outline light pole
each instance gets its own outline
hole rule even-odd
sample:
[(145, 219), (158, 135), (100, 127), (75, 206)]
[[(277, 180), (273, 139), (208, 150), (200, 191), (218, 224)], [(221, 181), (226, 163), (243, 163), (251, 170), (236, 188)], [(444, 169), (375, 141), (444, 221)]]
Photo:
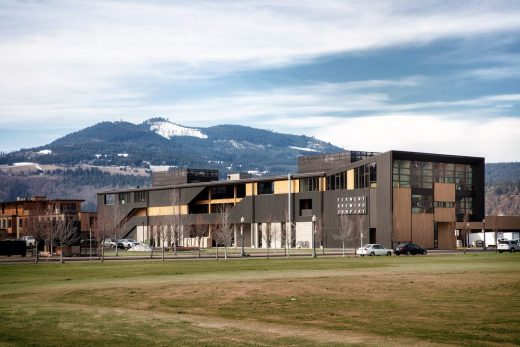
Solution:
[(317, 258), (315, 246), (315, 240), (316, 222), (316, 217), (314, 214), (312, 217), (312, 258)]
[(361, 243), (360, 245), (361, 249), (363, 246), (363, 242), (364, 234), (362, 231), (360, 234), (360, 241)]
[(89, 255), (89, 260), (91, 264), (92, 262), (92, 231), (90, 227), (89, 230), (89, 243), (90, 245), (89, 250), (90, 248)]
[(482, 220), (482, 225), (483, 241), (483, 250), (486, 250), (487, 246), (486, 248), (486, 243), (485, 226), (485, 219)]
[(241, 251), (240, 255), (241, 257), (245, 257), (244, 246), (244, 240), (243, 225), (245, 220), (243, 216), (240, 218), (241, 226), (240, 224), (241, 241)]

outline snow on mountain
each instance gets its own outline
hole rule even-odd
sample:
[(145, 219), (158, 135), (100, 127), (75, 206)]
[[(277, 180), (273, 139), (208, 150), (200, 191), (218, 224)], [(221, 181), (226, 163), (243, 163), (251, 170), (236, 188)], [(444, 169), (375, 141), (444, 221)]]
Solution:
[(299, 151), (312, 152), (319, 152), (318, 150), (310, 148), (305, 148), (293, 146), (289, 146), (289, 148), (294, 149)]
[(48, 149), (42, 149), (44, 150), (40, 150), (38, 153), (43, 155), (47, 155), (52, 153), (52, 150)]
[(175, 136), (189, 136), (205, 139), (209, 137), (203, 133), (199, 129), (184, 127), (179, 125), (163, 119), (160, 120), (150, 121), (149, 120), (148, 125), (150, 125), (150, 130), (168, 139), (170, 139)]

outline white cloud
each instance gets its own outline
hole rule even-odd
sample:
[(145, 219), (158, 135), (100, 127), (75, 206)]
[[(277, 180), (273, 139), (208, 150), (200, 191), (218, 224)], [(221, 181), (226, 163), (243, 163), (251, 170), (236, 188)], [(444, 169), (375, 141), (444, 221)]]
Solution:
[(0, 91), (0, 118), (15, 117), (22, 121), (53, 116), (59, 120), (71, 115), (97, 120), (121, 116), (120, 111), (136, 104), (155, 103), (148, 93), (151, 86), (161, 81), (211, 77), (243, 70), (293, 64), (330, 54), (409, 44), (421, 44), (434, 40), (516, 30), (520, 28), (520, 8), (513, 2), (472, 2), (468, 4), (428, 2), (420, 6), (399, 1), (377, 2), (345, 1), (224, 2), (191, 1), (184, 3), (173, 2), (61, 1), (3, 3), (0, 15)]
[(319, 127), (313, 133), (317, 138), (334, 143), (347, 149), (377, 151), (402, 150), (476, 156), (483, 156), (489, 162), (520, 161), (518, 150), (520, 146), (520, 118), (495, 118), (474, 120), (470, 119), (440, 118), (435, 115), (389, 115), (340, 119), (336, 119)]

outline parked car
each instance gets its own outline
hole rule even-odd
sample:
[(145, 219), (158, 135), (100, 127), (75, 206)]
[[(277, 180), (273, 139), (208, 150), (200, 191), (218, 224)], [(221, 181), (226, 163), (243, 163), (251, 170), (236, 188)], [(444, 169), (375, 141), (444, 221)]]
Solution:
[(114, 248), (117, 247), (117, 240), (115, 239), (110, 238), (103, 240), (103, 242), (102, 243), (104, 247), (110, 247)]
[(96, 248), (97, 246), (97, 241), (94, 239), (84, 239), (80, 241), (80, 246), (84, 248), (89, 247)]
[(427, 254), (427, 250), (413, 243), (402, 243), (404, 244), (400, 244), (395, 248), (394, 253), (399, 256), (399, 255), (403, 254), (408, 255), (413, 255), (420, 254), (425, 255)]
[(392, 255), (392, 250), (386, 248), (378, 244), (366, 244), (360, 248), (358, 248), (357, 253), (358, 254), (362, 256), (366, 255), (371, 256), (379, 256), (383, 255), (390, 256)]
[(520, 250), (520, 240), (508, 240), (502, 239), (498, 241), (498, 244), (497, 249), (499, 253), (504, 253), (502, 252), (507, 251), (513, 253)]
[(137, 242), (128, 250), (131, 251), (137, 251), (148, 252), (152, 251), (152, 247), (150, 245), (139, 242)]
[(36, 244), (36, 240), (34, 236), (24, 236), (19, 240), (27, 242), (26, 243), (26, 247), (31, 248), (35, 246)]
[(118, 249), (119, 248), (128, 249), (135, 245), (137, 242), (136, 240), (130, 239), (120, 239), (117, 244)]

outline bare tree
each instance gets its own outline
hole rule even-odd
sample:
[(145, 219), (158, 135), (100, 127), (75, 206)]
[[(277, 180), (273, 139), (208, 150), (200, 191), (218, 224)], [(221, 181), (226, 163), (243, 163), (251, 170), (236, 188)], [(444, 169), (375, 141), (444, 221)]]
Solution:
[(35, 249), (35, 263), (39, 263), (39, 243), (44, 240), (47, 234), (48, 229), (49, 218), (48, 214), (50, 211), (46, 207), (44, 203), (38, 202), (36, 209), (31, 211), (30, 212), (25, 221), (25, 233), (29, 235), (34, 236), (35, 240), (34, 251)]
[[(167, 219), (168, 224), (170, 227), (170, 239), (173, 239), (173, 251), (174, 255), (177, 255), (177, 248), (180, 238), (182, 221), (181, 208), (180, 204), (181, 202), (180, 189), (172, 189), (169, 198), (169, 202), (172, 209), (171, 213), (168, 214)], [(164, 248), (164, 241), (163, 243), (163, 250)], [(165, 235), (166, 237), (169, 235)]]
[[(121, 208), (120, 207), (120, 203), (119, 199), (115, 199), (114, 204), (112, 210), (112, 215), (110, 219), (109, 217), (110, 223), (110, 227), (111, 233), (115, 236), (113, 236), (117, 243), (119, 239), (123, 236), (124, 226), (124, 219), (119, 219), (120, 217)], [(116, 244), (116, 256), (118, 256), (118, 248), (119, 250), (118, 244)]]
[(218, 248), (218, 243), (224, 244), (224, 256), (227, 260), (227, 248), (231, 246), (233, 241), (234, 233), (230, 219), (231, 219), (231, 210), (232, 206), (228, 204), (222, 204), (218, 210), (218, 224), (216, 232), (217, 240), (216, 240)]
[(162, 246), (162, 261), (166, 260), (165, 259), (165, 248), (167, 240), (171, 240), (172, 230), (176, 227), (173, 225), (162, 225), (157, 228), (158, 230), (158, 235), (161, 240)]
[(269, 215), (266, 220), (266, 223), (264, 223), (265, 227), (262, 231), (262, 239), (266, 246), (267, 251), (266, 258), (269, 259), (270, 253), (270, 249), (272, 246), (273, 240), (276, 240), (277, 233), (278, 231), (273, 225), (273, 220), (272, 216)]
[(463, 221), (461, 231), (461, 238), (463, 246), (464, 252), (465, 255), (466, 253), (467, 247), (466, 240), (467, 234), (468, 234), (470, 230), (469, 217), (469, 211), (466, 210), (464, 215), (463, 217)]
[[(114, 219), (106, 208), (98, 208), (98, 212), (96, 222), (96, 240), (99, 242), (101, 250), (101, 261), (104, 262), (104, 241), (109, 235), (112, 230), (112, 227)], [(117, 248), (117, 243), (116, 246)]]
[(63, 216), (55, 221), (55, 236), (59, 243), (61, 249), (60, 260), (60, 264), (64, 262), (63, 260), (64, 246), (71, 246), (79, 239), (80, 235), (79, 235), (76, 223), (72, 218), (67, 218)]
[(193, 235), (197, 238), (198, 252), (198, 256), (200, 259), (201, 255), (201, 241), (202, 237), (204, 237), (208, 235), (208, 225), (203, 223), (204, 221), (202, 217), (198, 216), (196, 219), (196, 224), (192, 225), (192, 229)]
[(339, 214), (337, 221), (338, 233), (334, 234), (334, 239), (342, 242), (342, 256), (345, 257), (345, 246), (346, 242), (347, 242), (353, 238), (353, 232), (351, 224), (351, 220), (347, 214)]
[(320, 246), (322, 250), (322, 253), (324, 256), (325, 252), (325, 229), (323, 225), (323, 221), (322, 218), (317, 218), (315, 225), (316, 230), (315, 230), (317, 238), (320, 243)]

